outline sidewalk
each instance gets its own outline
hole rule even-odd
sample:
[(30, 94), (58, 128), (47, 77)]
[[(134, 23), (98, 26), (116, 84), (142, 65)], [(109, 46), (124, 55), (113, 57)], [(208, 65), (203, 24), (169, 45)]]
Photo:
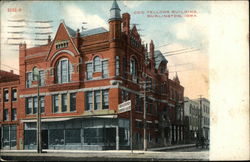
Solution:
[(167, 150), (165, 151), (170, 150), (171, 150), (183, 148), (195, 147), (197, 145), (195, 144), (184, 144), (180, 145), (173, 145), (164, 147), (154, 148), (147, 149), (150, 151), (162, 151), (165, 150), (163, 151)]
[[(112, 153), (131, 153), (131, 150), (53, 150), (43, 149), (44, 152), (51, 153), (103, 153), (107, 152)], [(134, 153), (150, 153), (160, 151), (165, 151), (179, 149), (184, 148), (195, 147), (195, 144), (184, 144), (180, 145), (174, 145), (163, 147), (154, 148), (150, 148), (146, 151), (140, 150), (133, 150)], [(38, 151), (36, 150), (0, 150), (0, 154), (1, 152), (4, 153), (35, 153)]]

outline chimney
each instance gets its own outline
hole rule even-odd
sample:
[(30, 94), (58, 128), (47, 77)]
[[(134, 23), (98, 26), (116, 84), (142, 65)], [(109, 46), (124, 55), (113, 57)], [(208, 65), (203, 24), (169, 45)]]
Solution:
[(49, 34), (48, 39), (48, 44), (52, 43), (51, 42), (51, 36)]
[(128, 35), (130, 31), (130, 14), (128, 13), (124, 13), (123, 15), (122, 13), (122, 17), (123, 29), (123, 33), (124, 31), (126, 35)]
[(150, 46), (150, 54), (152, 59), (154, 60), (154, 44), (152, 40), (151, 39)]

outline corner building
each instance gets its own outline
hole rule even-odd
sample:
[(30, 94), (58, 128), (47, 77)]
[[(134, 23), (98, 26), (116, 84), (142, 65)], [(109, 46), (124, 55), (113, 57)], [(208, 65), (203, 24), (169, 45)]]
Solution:
[[(131, 99), (133, 147), (136, 149), (143, 149), (143, 126), (144, 128), (143, 109), (144, 102), (143, 98), (144, 90), (140, 82), (149, 81), (146, 97), (146, 119), (147, 139), (148, 147), (164, 146), (182, 142), (183, 138), (183, 121), (180, 117), (176, 120), (177, 116), (183, 116), (182, 106), (184, 89), (180, 84), (178, 77), (173, 80), (169, 79), (167, 67), (168, 62), (160, 51), (155, 50), (153, 41), (148, 45), (143, 44), (135, 25), (130, 29), (130, 16), (128, 13), (120, 14), (120, 9), (116, 1), (114, 1), (110, 10), (109, 27), (109, 31), (103, 28), (97, 28), (82, 32), (73, 30), (62, 21), (59, 26), (53, 41), (49, 36), (47, 45), (31, 48), (26, 48), (26, 44), (20, 44), (19, 62), (20, 66), (19, 105), (20, 110), (18, 115), (20, 120), (18, 128), (18, 149), (36, 149), (36, 120), (38, 104), (37, 92), (39, 83), (40, 99), (40, 104), (42, 116), (42, 133), (43, 149), (79, 149), (94, 150), (117, 149), (128, 149), (130, 145), (130, 112), (119, 113), (117, 105)], [(33, 72), (38, 70), (39, 72), (39, 82)], [(170, 99), (170, 94), (174, 97)]]

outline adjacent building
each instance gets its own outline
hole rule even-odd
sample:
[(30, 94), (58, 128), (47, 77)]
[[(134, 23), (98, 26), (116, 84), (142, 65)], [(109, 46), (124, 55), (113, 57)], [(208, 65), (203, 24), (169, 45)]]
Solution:
[(16, 149), (17, 147), (17, 130), (19, 123), (18, 121), (19, 117), (18, 118), (19, 113), (18, 111), (20, 110), (19, 105), (19, 76), (13, 73), (13, 71), (9, 72), (4, 71), (0, 70), (0, 120), (0, 140), (1, 144), (0, 148), (3, 149)]
[(185, 130), (185, 141), (189, 143), (191, 142), (195, 142), (199, 136), (209, 140), (210, 138), (210, 102), (206, 98), (190, 99), (188, 97), (184, 97), (184, 116)]
[[(16, 88), (17, 105), (12, 100), (1, 102), (0, 117), (8, 110), (8, 120), (16, 108), (17, 120), (8, 123), (5, 118), (0, 120), (2, 134), (6, 134), (8, 126), (10, 131), (15, 129), (11, 127), (16, 124), (16, 143), (17, 149), (36, 149), (37, 145), (36, 138), (36, 127), (38, 103), (40, 103), (42, 118), (42, 135), (43, 149), (79, 149), (96, 150), (129, 148), (131, 142), (130, 137), (131, 133), (135, 149), (143, 149), (143, 128), (146, 127), (146, 136), (148, 147), (156, 147), (180, 143), (184, 142), (184, 119), (183, 98), (184, 88), (180, 83), (177, 74), (173, 80), (170, 79), (167, 66), (168, 62), (161, 52), (155, 49), (153, 41), (148, 44), (143, 44), (136, 27), (130, 25), (130, 13), (120, 14), (120, 8), (115, 0), (110, 10), (109, 25), (109, 30), (102, 28), (97, 28), (82, 32), (78, 29), (72, 29), (62, 20), (55, 35), (54, 39), (48, 38), (48, 44), (27, 49), (25, 42), (19, 45), (19, 74), (16, 81), (10, 81), (2, 86), (1, 94), (7, 89), (9, 94)], [(119, 113), (118, 105), (131, 99), (132, 122), (130, 118), (130, 112)], [(146, 121), (143, 117), (144, 109), (144, 102), (146, 102)], [(144, 101), (144, 83), (146, 83), (146, 101)], [(35, 71), (39, 71), (39, 75), (35, 75)], [(5, 147), (4, 141), (1, 145)], [(132, 133), (130, 128), (132, 124)]]

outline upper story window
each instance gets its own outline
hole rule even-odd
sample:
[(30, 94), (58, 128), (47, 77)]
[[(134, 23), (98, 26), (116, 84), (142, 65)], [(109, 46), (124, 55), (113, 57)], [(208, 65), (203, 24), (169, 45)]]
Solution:
[(65, 58), (61, 59), (58, 63), (56, 68), (57, 72), (57, 79), (56, 77), (57, 83), (67, 83), (71, 81), (72, 69), (73, 71), (72, 65), (68, 59)]
[(17, 99), (17, 89), (12, 89), (12, 101), (16, 101)]
[(92, 80), (93, 78), (93, 73), (96, 72), (102, 72), (102, 76), (100, 77), (104, 78), (108, 78), (109, 74), (108, 64), (108, 60), (104, 59), (106, 60), (101, 60), (98, 56), (94, 58), (93, 62), (88, 62), (86, 65), (86, 79), (88, 80)]
[(39, 86), (44, 86), (45, 84), (45, 77), (44, 70), (40, 70), (39, 73)]
[(136, 65), (137, 63), (135, 59), (133, 58), (131, 58), (130, 63), (130, 74), (132, 75), (132, 79), (133, 81), (137, 81), (137, 69)]
[(3, 114), (3, 119), (4, 121), (8, 121), (9, 120), (8, 117), (8, 109), (4, 109)]
[(130, 71), (131, 75), (135, 76), (136, 74), (136, 69), (137, 71), (136, 67), (136, 63), (135, 59), (132, 58), (130, 64)]
[(99, 58), (98, 56), (94, 58), (94, 72), (101, 72), (101, 63), (100, 56)]
[(64, 40), (56, 42), (56, 48), (57, 50), (61, 48), (65, 48), (68, 47), (69, 41), (67, 40)]
[(28, 72), (26, 78), (27, 76), (26, 83), (26, 87), (29, 88), (31, 87), (32, 81), (32, 72)]
[(89, 80), (93, 79), (93, 75), (92, 77), (93, 73), (93, 68), (92, 63), (87, 63), (86, 68), (87, 68), (86, 72), (87, 70), (87, 80)]
[(12, 108), (14, 109), (11, 109), (11, 120), (15, 121), (16, 120), (17, 120), (16, 108)]
[(9, 100), (9, 90), (8, 89), (4, 89), (4, 102), (8, 102)]
[(37, 81), (38, 80), (38, 76), (34, 73), (39, 70), (36, 68), (38, 67), (34, 67), (33, 70), (32, 74), (33, 76), (33, 80)]
[(102, 61), (102, 77), (104, 78), (108, 78), (108, 60), (104, 60), (106, 61)]
[(116, 70), (115, 71), (117, 77), (119, 75), (120, 67), (120, 63), (119, 56), (116, 56), (116, 63), (115, 61)]
[(161, 74), (165, 73), (166, 69), (166, 67), (162, 65), (161, 67), (160, 65), (160, 73), (163, 73)]

